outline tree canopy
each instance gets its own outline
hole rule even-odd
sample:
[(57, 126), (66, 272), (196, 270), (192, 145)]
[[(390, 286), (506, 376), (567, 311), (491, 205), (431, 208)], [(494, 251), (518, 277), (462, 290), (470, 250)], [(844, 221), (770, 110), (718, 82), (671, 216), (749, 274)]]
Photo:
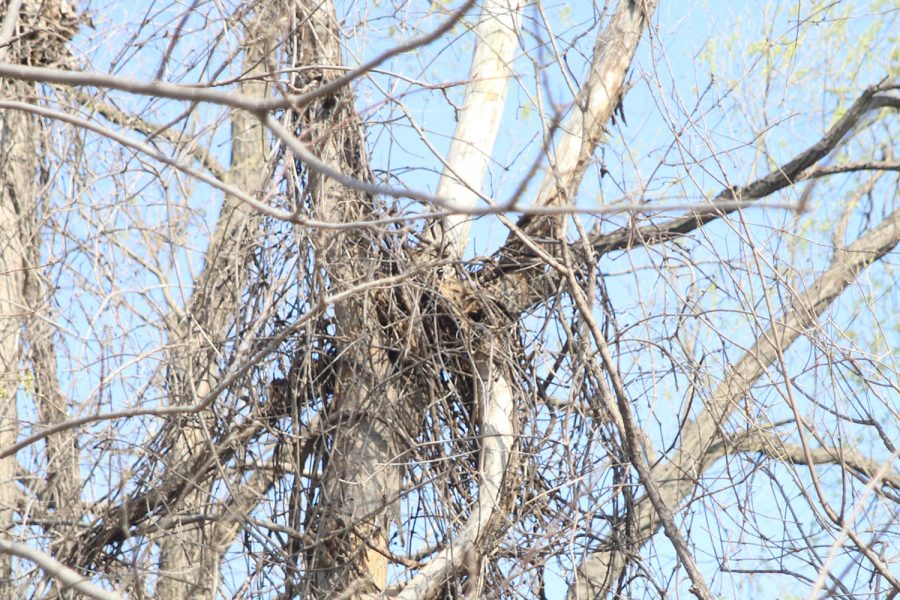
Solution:
[(893, 597), (900, 593), (900, 324), (898, 320), (900, 13), (889, 1), (678, 3), (649, 0), (546, 1), (302, 0), (89, 2), (0, 0), (0, 598), (588, 598)]

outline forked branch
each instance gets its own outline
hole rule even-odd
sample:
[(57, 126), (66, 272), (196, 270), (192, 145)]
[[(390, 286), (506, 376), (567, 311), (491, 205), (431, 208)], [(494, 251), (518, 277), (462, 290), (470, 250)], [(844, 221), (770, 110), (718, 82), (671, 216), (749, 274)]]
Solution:
[[(680, 435), (681, 442), (671, 459), (657, 464), (650, 473), (659, 488), (662, 500), (669, 506), (678, 506), (695, 490), (696, 482), (721, 454), (716, 442), (721, 426), (740, 405), (739, 400), (750, 393), (751, 387), (776, 361), (779, 355), (817, 323), (819, 315), (855, 280), (862, 270), (888, 253), (900, 242), (900, 210), (897, 210), (843, 251), (837, 254), (831, 266), (802, 293), (798, 294), (781, 319), (774, 323), (724, 376), (722, 384), (716, 389), (696, 419), (685, 424)], [(602, 592), (616, 576), (606, 572), (610, 564), (621, 565), (606, 551), (593, 554), (579, 567), (579, 576), (570, 589), (569, 598), (589, 597)], [(636, 539), (648, 540), (660, 525), (654, 509), (646, 499), (636, 505)]]

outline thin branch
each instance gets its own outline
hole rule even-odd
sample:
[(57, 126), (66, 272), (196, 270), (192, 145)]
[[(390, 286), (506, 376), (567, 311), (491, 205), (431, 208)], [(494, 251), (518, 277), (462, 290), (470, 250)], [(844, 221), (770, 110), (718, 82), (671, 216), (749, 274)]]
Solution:
[(808, 457), (800, 445), (787, 443), (773, 431), (752, 431), (736, 435), (721, 445), (711, 457), (715, 455), (722, 456), (729, 452), (759, 452), (775, 459), (793, 464), (835, 465), (858, 472), (868, 480), (885, 470), (878, 480), (900, 492), (900, 473), (890, 468), (884, 470), (884, 462), (871, 459), (850, 448), (810, 448)]
[[(679, 238), (709, 223), (741, 209), (762, 205), (760, 200), (799, 181), (807, 171), (839, 145), (868, 112), (883, 108), (900, 108), (900, 97), (883, 93), (895, 89), (899, 84), (893, 80), (869, 87), (818, 142), (768, 174), (741, 187), (723, 190), (708, 202), (703, 203), (700, 211), (689, 210), (690, 214), (659, 224), (652, 224), (639, 227), (627, 226), (613, 232), (592, 236), (591, 247), (595, 253), (604, 254), (640, 245), (649, 246)], [(533, 270), (522, 270), (519, 265), (528, 264), (533, 254), (519, 243), (511, 244), (509, 239), (506, 246), (496, 254), (493, 262), (484, 271), (491, 280), (491, 294), (504, 299), (508, 311), (516, 314), (530, 310), (533, 306), (546, 300), (548, 294), (556, 289), (557, 274), (539, 278)], [(796, 210), (805, 205), (802, 198), (798, 204), (766, 203), (769, 208), (790, 208)], [(610, 208), (620, 207), (638, 208), (634, 204), (626, 205), (610, 205)], [(573, 244), (573, 251), (580, 251)]]
[[(751, 387), (776, 360), (779, 352), (784, 350), (817, 323), (818, 317), (856, 278), (862, 270), (888, 253), (900, 242), (900, 210), (897, 210), (839, 254), (831, 266), (810, 285), (804, 293), (797, 295), (783, 317), (757, 338), (756, 344), (742, 356), (724, 376), (724, 382), (715, 390), (696, 419), (685, 424), (680, 433), (681, 442), (670, 460), (658, 463), (652, 470), (651, 475), (658, 482), (663, 499), (670, 505), (677, 505), (695, 490), (695, 482), (718, 458), (716, 440), (721, 424), (742, 404), (740, 400), (748, 394)], [(636, 507), (636, 538), (649, 539), (659, 525), (654, 508), (640, 502)], [(603, 570), (610, 562), (607, 552), (598, 552), (587, 559), (581, 569), (589, 579), (603, 582), (609, 575)], [(880, 570), (879, 562), (872, 565)]]
[(562, 239), (560, 245), (568, 268), (567, 277), (570, 291), (578, 309), (589, 329), (602, 361), (603, 367), (611, 382), (618, 409), (612, 413), (620, 415), (616, 422), (621, 428), (621, 435), (625, 441), (628, 457), (646, 491), (647, 496), (677, 554), (693, 584), (690, 591), (701, 600), (712, 600), (713, 597), (684, 539), (674, 521), (674, 516), (670, 507), (659, 491), (659, 485), (653, 476), (645, 457), (646, 451), (643, 434), (635, 422), (631, 409), (633, 402), (629, 397), (615, 361), (609, 349), (605, 336), (601, 332), (583, 291), (575, 276), (570, 254), (566, 241)]
[(323, 96), (333, 93), (392, 57), (426, 45), (440, 37), (458, 23), (476, 0), (467, 0), (463, 6), (454, 13), (432, 32), (399, 45), (333, 81), (304, 94), (289, 94), (279, 98), (257, 99), (230, 91), (222, 91), (201, 85), (193, 86), (154, 81), (150, 82), (100, 73), (75, 72), (43, 67), (32, 67), (0, 62), (0, 78), (7, 78), (38, 83), (50, 83), (69, 86), (88, 86), (111, 89), (146, 96), (196, 102), (207, 102), (258, 113), (290, 108), (299, 108)]
[(511, 459), (515, 409), (514, 396), (511, 386), (503, 375), (491, 367), (492, 361), (490, 356), (475, 358), (479, 368), (476, 393), (485, 413), (482, 419), (481, 452), (478, 482), (479, 496), (470, 516), (459, 530), (454, 534), (452, 542), (419, 570), (417, 574), (392, 595), (402, 600), (420, 600), (433, 597), (450, 575), (460, 569), (475, 549), (490, 525), (499, 506), (502, 484)]
[(873, 161), (858, 161), (833, 165), (825, 165), (816, 167), (801, 174), (800, 179), (803, 180), (817, 178), (835, 174), (864, 171), (900, 171), (900, 163), (891, 161)]
[(361, 292), (378, 287), (389, 287), (400, 283), (414, 276), (425, 267), (407, 272), (362, 283), (322, 299), (301, 316), (272, 336), (268, 337), (268, 343), (232, 368), (207, 395), (190, 405), (177, 405), (152, 408), (138, 408), (86, 416), (66, 421), (31, 435), (11, 446), (0, 450), (0, 459), (13, 455), (25, 448), (53, 434), (92, 423), (141, 416), (152, 416), (161, 417), (182, 414), (196, 414), (208, 408), (217, 397), (225, 391), (244, 374), (277, 349), (287, 339), (302, 329), (305, 324), (324, 313), (328, 308)]
[(218, 90), (207, 87), (175, 84), (155, 81), (151, 82), (93, 72), (68, 71), (46, 67), (34, 67), (0, 62), (0, 78), (5, 78), (36, 83), (47, 83), (68, 86), (86, 86), (116, 90), (139, 95), (195, 102), (206, 102), (254, 112), (288, 108), (300, 96), (288, 96), (282, 99), (270, 100), (253, 99), (230, 90)]
[(850, 537), (863, 553), (893, 587), (893, 598), (900, 592), (900, 581), (883, 562), (880, 557), (876, 556), (866, 544), (862, 543), (857, 534), (851, 528), (859, 514), (868, 507), (867, 498), (888, 474), (893, 472), (892, 464), (900, 454), (899, 448), (872, 475), (870, 481), (861, 495), (857, 498), (851, 515), (844, 519), (840, 533), (833, 543), (828, 556), (820, 570), (818, 579), (808, 598), (815, 598), (820, 590), (824, 587), (830, 564), (835, 560), (840, 549), (847, 537)]
[[(736, 200), (751, 201), (764, 198), (805, 178), (804, 172), (830, 153), (862, 119), (870, 111), (887, 107), (900, 109), (900, 97), (882, 94), (886, 91), (896, 89), (900, 83), (893, 81), (872, 86), (866, 89), (846, 112), (825, 134), (819, 141), (765, 176), (741, 187), (723, 190), (711, 200), (721, 209), (691, 214), (660, 225), (650, 225), (638, 228), (626, 228), (607, 234), (597, 236), (592, 244), (595, 251), (603, 253), (626, 248), (637, 244), (650, 245), (678, 238), (710, 222), (734, 212), (737, 208), (725, 206), (719, 203)], [(826, 174), (828, 168), (822, 168), (822, 174)], [(811, 176), (815, 178), (817, 169)]]
[[(729, 211), (758, 205), (753, 202), (737, 200), (715, 203), (668, 203), (664, 204), (624, 203), (588, 208), (568, 206), (538, 206), (515, 209), (508, 206), (497, 206), (462, 208), (455, 202), (439, 196), (406, 188), (396, 188), (372, 184), (346, 175), (319, 160), (306, 146), (275, 119), (267, 115), (262, 119), (265, 125), (296, 154), (312, 170), (351, 188), (367, 193), (397, 198), (407, 198), (445, 208), (445, 210), (378, 219), (338, 223), (317, 220), (273, 207), (220, 179), (224, 171), (215, 161), (195, 152), (191, 152), (212, 174), (206, 173), (168, 156), (145, 143), (132, 139), (99, 124), (59, 111), (23, 102), (0, 100), (0, 108), (19, 110), (60, 121), (95, 133), (137, 151), (235, 197), (265, 215), (275, 219), (312, 228), (342, 230), (456, 215), (479, 216), (509, 213), (543, 216), (552, 215), (646, 213), (690, 210), (697, 214), (720, 214), (724, 209)], [(794, 210), (795, 204), (773, 203), (761, 207)], [(101, 114), (120, 125), (131, 126), (126, 122), (120, 122), (112, 112), (108, 114), (98, 109)]]
[(117, 125), (135, 130), (140, 134), (158, 136), (175, 145), (184, 145), (188, 147), (188, 152), (210, 172), (217, 178), (224, 181), (227, 176), (227, 169), (220, 164), (208, 149), (201, 149), (196, 146), (194, 137), (177, 133), (169, 129), (165, 129), (136, 115), (129, 114), (95, 96), (90, 95), (77, 89), (74, 94), (76, 99), (87, 109), (95, 111), (108, 121)]
[(452, 202), (429, 193), (403, 188), (396, 188), (378, 185), (352, 177), (343, 173), (338, 169), (327, 164), (321, 160), (302, 142), (282, 125), (275, 117), (268, 113), (257, 113), (258, 117), (269, 130), (303, 161), (304, 165), (319, 175), (329, 178), (340, 184), (367, 194), (384, 196), (396, 198), (407, 198), (442, 207), (451, 211), (454, 207)]
[(61, 583), (61, 592), (70, 589), (97, 600), (123, 600), (123, 596), (116, 592), (106, 590), (92, 583), (89, 579), (60, 563), (48, 555), (36, 549), (24, 544), (0, 538), (0, 553), (8, 554), (34, 563), (55, 579)]
[(178, 170), (236, 198), (257, 210), (261, 213), (276, 219), (296, 223), (307, 220), (292, 213), (271, 207), (232, 185), (224, 182), (212, 175), (172, 158), (144, 143), (134, 140), (103, 126), (63, 112), (23, 102), (0, 100), (0, 109), (9, 109), (18, 110), (53, 119), (94, 132), (124, 146), (142, 153), (160, 162)]
[(269, 110), (288, 107), (299, 108), (315, 100), (334, 93), (358, 78), (375, 69), (390, 58), (416, 49), (427, 45), (435, 41), (448, 32), (464, 17), (466, 12), (475, 4), (475, 0), (467, 0), (462, 6), (433, 31), (427, 34), (403, 43), (382, 53), (371, 60), (332, 81), (304, 94), (295, 96), (288, 96), (293, 99), (287, 106), (273, 106), (261, 110)]

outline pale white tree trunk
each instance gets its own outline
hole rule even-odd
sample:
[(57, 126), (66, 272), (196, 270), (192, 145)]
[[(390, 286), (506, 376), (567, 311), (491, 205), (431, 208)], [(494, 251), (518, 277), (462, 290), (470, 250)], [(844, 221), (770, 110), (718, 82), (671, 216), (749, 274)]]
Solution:
[[(551, 157), (551, 169), (541, 186), (536, 206), (561, 205), (567, 203), (578, 187), (595, 149), (602, 138), (604, 127), (621, 99), (627, 72), (649, 17), (655, 9), (656, 2), (623, 2), (618, 5), (608, 26), (598, 35), (588, 81), (578, 94), (576, 105), (562, 128), (563, 132)], [(492, 493), (499, 493), (513, 446), (515, 408), (510, 383), (481, 356), (476, 362), (479, 375), (489, 383), (478, 387), (482, 412), (482, 459), (479, 476), (479, 501), (470, 521), (465, 524), (453, 544), (418, 573), (400, 593), (405, 598), (428, 598), (465, 559), (488, 522), (496, 503)], [(463, 112), (439, 188), (439, 194), (465, 207), (474, 206), (481, 181), (476, 176), (483, 177), (487, 167), (487, 153), (494, 143), (505, 95), (492, 85), (485, 99), (479, 81), (507, 82), (510, 74), (509, 60), (499, 60), (499, 54), (480, 48), (476, 51), (472, 72), (479, 75), (467, 90)], [(467, 242), (468, 222), (463, 216), (445, 220), (445, 247), (449, 256), (460, 259)], [(490, 31), (496, 48), (515, 49), (514, 31), (490, 17), (482, 22)], [(510, 36), (504, 42), (499, 41), (502, 35)], [(510, 12), (517, 7), (507, 6)]]
[(449, 215), (430, 232), (433, 238), (443, 243), (445, 256), (461, 258), (469, 240), (468, 235), (470, 219), (465, 213), (474, 209), (483, 193), (482, 186), (487, 172), (502, 119), (512, 75), (512, 65), (518, 45), (517, 27), (518, 13), (524, 0), (487, 0), (483, 6), (479, 22), (475, 29), (476, 44), (463, 103), (458, 112), (458, 121), (437, 190), (437, 196), (446, 200), (461, 213)]
[(482, 414), (480, 421), (480, 445), (481, 451), (478, 476), (478, 500), (467, 520), (454, 535), (451, 544), (433, 558), (408, 582), (403, 586), (397, 597), (406, 600), (419, 600), (433, 597), (454, 573), (472, 558), (472, 554), (479, 551), (479, 541), (505, 510), (501, 507), (504, 481), (514, 452), (516, 403), (515, 394), (506, 377), (499, 370), (495, 371), (490, 357), (478, 357), (477, 378), (475, 390)]
[[(562, 132), (550, 153), (550, 168), (540, 187), (534, 206), (564, 206), (571, 202), (597, 147), (603, 138), (606, 125), (623, 96), (627, 74), (642, 36), (656, 7), (656, 0), (632, 1), (622, 0), (617, 5), (608, 25), (598, 35), (587, 81), (578, 92), (575, 104), (561, 127)], [(550, 227), (557, 219), (539, 219), (539, 227)], [(495, 409), (491, 412), (497, 417), (505, 411)], [(452, 247), (459, 247), (459, 242), (451, 237)], [(502, 418), (492, 426), (503, 428)], [(621, 417), (615, 421), (621, 429)], [(490, 410), (490, 400), (486, 400), (485, 405)], [(611, 416), (616, 416), (616, 410), (611, 410)], [(614, 564), (608, 564), (606, 574)]]
[[(524, 3), (518, 0), (488, 0), (483, 6), (479, 22), (475, 30), (477, 41), (459, 119), (438, 187), (438, 195), (463, 213), (473, 209), (482, 193), (482, 188), (502, 120), (509, 86), (513, 75), (512, 64), (518, 44), (517, 27), (518, 13)], [(514, 451), (516, 407), (513, 387), (489, 347), (474, 357), (475, 373), (474, 400), (478, 407), (480, 438), (480, 454), (478, 476), (478, 499), (467, 520), (454, 535), (452, 542), (402, 587), (398, 597), (409, 600), (432, 597), (448, 579), (477, 552), (479, 540), (498, 516), (505, 477)], [(461, 261), (469, 240), (470, 218), (464, 214), (454, 214), (447, 217), (432, 229), (431, 234), (441, 245), (441, 256)], [(444, 278), (452, 277), (454, 270), (446, 269), (441, 272)]]

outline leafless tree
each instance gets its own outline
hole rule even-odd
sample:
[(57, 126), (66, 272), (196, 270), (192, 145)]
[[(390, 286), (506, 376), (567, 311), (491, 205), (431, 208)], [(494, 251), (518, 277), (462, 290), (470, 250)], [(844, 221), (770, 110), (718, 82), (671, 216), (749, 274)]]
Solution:
[(744, 597), (753, 594), (884, 598), (900, 594), (900, 388), (897, 249), (899, 239), (897, 11), (882, 2), (775, 2), (749, 20), (764, 31), (721, 30), (730, 12), (647, 0), (564, 4), (519, 0), (341, 3), (324, 0), (69, 5), (65, 0), (1, 0), (0, 42), (0, 598), (466, 598)]

